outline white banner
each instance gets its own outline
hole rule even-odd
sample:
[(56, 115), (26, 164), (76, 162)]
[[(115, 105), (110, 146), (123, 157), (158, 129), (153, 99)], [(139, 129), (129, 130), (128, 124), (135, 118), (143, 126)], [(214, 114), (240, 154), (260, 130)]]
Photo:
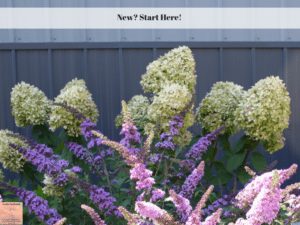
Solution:
[(0, 8), (0, 29), (300, 29), (300, 8), (47, 8)]

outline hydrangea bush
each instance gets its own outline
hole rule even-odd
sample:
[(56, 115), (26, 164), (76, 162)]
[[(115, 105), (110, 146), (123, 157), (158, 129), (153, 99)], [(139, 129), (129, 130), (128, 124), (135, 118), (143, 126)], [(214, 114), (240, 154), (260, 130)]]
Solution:
[[(272, 161), (270, 165), (257, 148), (261, 143), (270, 154), (282, 148), (284, 144), (283, 132), (288, 126), (290, 111), (290, 99), (284, 83), (277, 77), (271, 76), (261, 80), (248, 90), (231, 82), (217, 82), (194, 111), (196, 78), (195, 63), (191, 50), (186, 47), (180, 47), (167, 53), (150, 64), (142, 77), (141, 86), (150, 96), (137, 95), (127, 102), (122, 101), (122, 111), (115, 121), (120, 130), (120, 141), (112, 140), (98, 129), (96, 123), (99, 113), (95, 103), (83, 80), (75, 79), (66, 84), (54, 101), (48, 100), (42, 91), (31, 85), (22, 82), (14, 87), (11, 94), (11, 103), (13, 115), (17, 126), (31, 126), (34, 139), (6, 130), (0, 130), (0, 161), (5, 173), (0, 170), (0, 200), (9, 201), (22, 201), (25, 207), (24, 218), (26, 224), (46, 224), (50, 225), (75, 224), (116, 225), (120, 224), (139, 225), (213, 225), (217, 224), (246, 225), (262, 225), (266, 224), (279, 225), (300, 221), (300, 183), (286, 185), (286, 181), (298, 171), (296, 163), (285, 169), (275, 169)], [(203, 131), (192, 134), (188, 127), (201, 125)], [(5, 172), (18, 173), (19, 181), (10, 179), (11, 175)]]

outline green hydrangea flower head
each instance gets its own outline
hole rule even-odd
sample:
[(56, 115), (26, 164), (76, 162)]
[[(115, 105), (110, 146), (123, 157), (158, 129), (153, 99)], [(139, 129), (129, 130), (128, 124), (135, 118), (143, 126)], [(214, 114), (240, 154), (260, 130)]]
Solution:
[(167, 53), (151, 63), (147, 66), (146, 73), (142, 77), (141, 84), (145, 92), (148, 92), (157, 94), (162, 90), (166, 83), (174, 83), (186, 86), (188, 90), (192, 93), (194, 93), (196, 83), (196, 79), (195, 62), (192, 52), (189, 48), (185, 46), (181, 46), (172, 50)]
[(225, 132), (234, 133), (237, 129), (235, 121), (235, 117), (234, 113), (240, 102), (243, 98), (245, 92), (242, 86), (235, 84), (232, 82), (216, 82), (213, 86), (210, 91), (201, 102), (197, 110), (197, 120), (207, 131), (211, 132), (222, 126), (225, 126)]
[(42, 189), (43, 193), (48, 196), (60, 197), (63, 196), (64, 191), (64, 187), (60, 187), (54, 184), (53, 178), (47, 175), (44, 175), (44, 179), (43, 181), (44, 187)]
[(179, 84), (172, 83), (170, 84), (166, 84), (163, 88), (158, 94), (154, 96), (152, 104), (149, 107), (147, 116), (152, 123), (159, 124), (162, 130), (168, 130), (169, 122), (174, 116), (179, 114), (185, 110), (188, 110), (188, 107), (191, 102), (192, 98), (192, 94), (187, 87)]
[(257, 82), (253, 87), (248, 90), (236, 111), (236, 122), (245, 132), (248, 135), (253, 139), (262, 141), (266, 149), (271, 153), (276, 151), (282, 148), (284, 144), (283, 131), (289, 126), (290, 106), (290, 97), (285, 85), (279, 77), (275, 76), (270, 76)]
[(22, 82), (17, 84), (12, 88), (11, 95), (11, 99), (12, 115), (14, 116), (16, 125), (20, 127), (23, 127), (31, 125), (39, 125), (46, 124), (49, 116), (50, 106), (50, 101), (41, 90), (34, 86), (26, 83)]
[[(84, 80), (79, 80), (75, 78), (71, 81), (67, 83), (65, 87), (61, 90), (59, 95), (55, 99), (54, 103), (66, 104), (68, 106), (76, 109), (80, 113), (91, 120), (91, 121), (96, 122), (99, 115), (97, 107), (92, 98), (91, 94), (87, 88)], [(49, 125), (51, 130), (55, 130), (60, 127), (64, 128), (69, 136), (80, 136), (80, 125), (81, 121), (76, 118), (73, 114), (63, 107), (56, 105), (51, 106), (51, 111), (49, 121)]]
[(2, 163), (3, 167), (8, 169), (14, 172), (21, 172), (25, 163), (25, 159), (23, 158), (22, 154), (18, 152), (15, 148), (11, 147), (10, 144), (14, 144), (19, 146), (22, 147), (28, 147), (28, 146), (24, 141), (17, 137), (17, 134), (14, 133), (8, 130), (0, 130), (0, 162)]
[[(140, 129), (144, 129), (145, 126), (148, 121), (147, 116), (148, 106), (149, 108), (150, 103), (148, 98), (142, 95), (134, 95), (127, 103), (127, 108), (131, 115), (131, 117), (135, 125)], [(120, 127), (122, 124), (123, 119), (121, 114), (117, 116), (115, 121), (117, 127)]]

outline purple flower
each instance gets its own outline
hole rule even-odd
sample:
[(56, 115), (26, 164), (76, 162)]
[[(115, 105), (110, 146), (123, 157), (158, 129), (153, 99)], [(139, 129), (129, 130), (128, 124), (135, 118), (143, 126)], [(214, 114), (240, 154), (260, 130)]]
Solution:
[(137, 163), (130, 171), (130, 179), (135, 180), (137, 180), (136, 189), (139, 190), (144, 190), (142, 189), (150, 190), (155, 182), (153, 178), (151, 177), (152, 175), (152, 171), (148, 170), (145, 165), (141, 163)]
[[(225, 195), (224, 196), (216, 200), (210, 205), (206, 208), (202, 210), (202, 214), (205, 216), (207, 216), (211, 214), (217, 210), (217, 209), (222, 208), (223, 208), (230, 205), (232, 200), (233, 196)], [(229, 217), (233, 215), (230, 211), (226, 210), (222, 212), (224, 217)]]
[(156, 153), (155, 154), (151, 154), (149, 157), (149, 161), (153, 164), (155, 164), (159, 162), (163, 156), (161, 155), (163, 154)]
[(174, 136), (178, 135), (180, 130), (183, 126), (183, 118), (180, 116), (174, 116), (170, 122), (169, 123), (169, 132), (165, 132), (160, 135), (160, 139), (161, 141), (156, 144), (155, 147), (164, 149), (173, 150), (175, 149), (175, 145), (173, 141)]
[[(86, 119), (80, 125), (82, 135), (83, 135), (88, 143), (87, 147), (90, 149), (96, 146), (100, 146), (102, 143), (102, 139), (98, 137), (95, 136), (92, 131), (96, 131), (96, 124), (91, 121), (92, 120)], [(97, 132), (99, 132), (98, 130)]]
[(160, 189), (154, 189), (152, 192), (151, 201), (154, 202), (155, 202), (161, 199), (165, 196), (165, 191), (164, 191)]
[(81, 173), (82, 171), (82, 170), (79, 166), (75, 166), (71, 168), (71, 172), (76, 173)]
[(35, 214), (38, 219), (48, 225), (52, 225), (54, 224), (62, 218), (55, 209), (50, 208), (47, 201), (38, 196), (33, 192), (25, 190), (26, 189), (12, 187), (8, 187), (8, 189), (9, 189), (15, 193), (28, 209), (29, 212)]
[(56, 177), (54, 179), (54, 184), (59, 187), (62, 187), (66, 185), (69, 179), (68, 180), (68, 175), (66, 173), (62, 173), (60, 174)]
[(67, 145), (68, 148), (77, 158), (82, 160), (90, 164), (94, 161), (93, 160), (91, 152), (90, 152), (81, 145), (78, 144), (74, 142), (69, 142)]
[(192, 208), (190, 204), (190, 201), (179, 194), (172, 190), (169, 191), (171, 201), (173, 202), (177, 210), (177, 212), (181, 219), (181, 222), (185, 223), (189, 216), (192, 211)]
[(204, 174), (204, 167), (205, 165), (203, 160), (198, 166), (196, 169), (194, 169), (192, 173), (188, 176), (183, 185), (181, 190), (180, 195), (188, 199), (191, 199), (192, 195), (193, 195), (196, 188), (199, 182), (203, 176)]
[(206, 152), (208, 148), (217, 137), (217, 136), (223, 129), (223, 127), (221, 127), (203, 137), (200, 138), (197, 143), (195, 143), (192, 147), (186, 154), (186, 158), (189, 158), (195, 160), (193, 161), (200, 160), (201, 160), (202, 154)]
[[(32, 147), (34, 148), (33, 149), (27, 148), (21, 147), (23, 148), (18, 148), (19, 152), (23, 155), (26, 160), (36, 167), (39, 172), (44, 173), (50, 176), (55, 176), (62, 172), (69, 164), (67, 161), (63, 160), (58, 160), (58, 156), (54, 155), (49, 155), (47, 156), (38, 152), (40, 152), (40, 145), (36, 145)], [(37, 146), (37, 151), (36, 149)]]
[(102, 188), (98, 187), (95, 185), (91, 185), (89, 188), (90, 198), (97, 207), (106, 215), (111, 215), (113, 214), (117, 216), (120, 216), (120, 213), (116, 206), (114, 204), (116, 201), (117, 200), (113, 197), (107, 192)]

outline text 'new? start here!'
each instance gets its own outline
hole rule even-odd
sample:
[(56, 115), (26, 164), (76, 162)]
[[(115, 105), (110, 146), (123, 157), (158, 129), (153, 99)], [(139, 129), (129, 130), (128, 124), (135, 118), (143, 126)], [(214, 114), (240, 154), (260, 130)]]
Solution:
[(118, 14), (118, 20), (123, 21), (136, 21), (134, 20), (143, 21), (180, 21), (181, 19), (181, 14), (177, 15), (170, 15), (164, 14), (150, 15), (142, 14), (126, 15)]

